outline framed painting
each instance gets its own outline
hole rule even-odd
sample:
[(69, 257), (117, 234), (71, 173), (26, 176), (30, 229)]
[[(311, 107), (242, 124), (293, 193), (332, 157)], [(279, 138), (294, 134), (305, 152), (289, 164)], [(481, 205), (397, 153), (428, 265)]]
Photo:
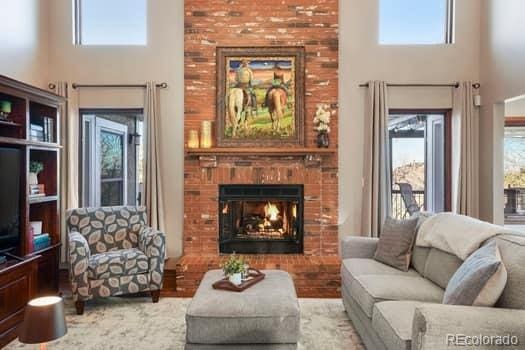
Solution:
[(217, 146), (236, 147), (248, 146), (255, 147), (304, 146), (304, 89), (305, 55), (304, 47), (217, 47)]

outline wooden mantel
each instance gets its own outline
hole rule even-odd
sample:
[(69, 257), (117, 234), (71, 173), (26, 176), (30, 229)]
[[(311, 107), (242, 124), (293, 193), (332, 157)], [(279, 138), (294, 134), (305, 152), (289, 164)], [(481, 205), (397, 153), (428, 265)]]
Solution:
[(238, 155), (251, 156), (249, 155), (258, 156), (279, 156), (283, 157), (290, 156), (323, 155), (329, 156), (337, 153), (337, 149), (333, 148), (316, 148), (312, 147), (308, 148), (299, 147), (295, 148), (289, 147), (275, 148), (243, 147), (245, 148), (237, 147), (216, 147), (214, 148), (185, 148), (185, 154), (189, 156), (233, 156)]

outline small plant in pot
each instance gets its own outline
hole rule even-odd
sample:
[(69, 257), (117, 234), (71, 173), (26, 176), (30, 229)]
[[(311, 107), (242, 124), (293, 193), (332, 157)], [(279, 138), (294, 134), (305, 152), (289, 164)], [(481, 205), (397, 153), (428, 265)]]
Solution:
[(30, 169), (28, 181), (29, 185), (38, 185), (38, 174), (44, 170), (44, 166), (42, 162), (35, 161), (31, 161), (30, 164)]
[(242, 282), (242, 277), (246, 270), (246, 264), (242, 257), (238, 257), (233, 253), (228, 260), (222, 265), (223, 272), (230, 282), (236, 285), (240, 285)]

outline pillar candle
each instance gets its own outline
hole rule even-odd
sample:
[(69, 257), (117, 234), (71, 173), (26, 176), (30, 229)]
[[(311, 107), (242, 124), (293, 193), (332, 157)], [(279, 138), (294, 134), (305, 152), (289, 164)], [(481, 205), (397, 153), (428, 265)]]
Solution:
[(188, 143), (187, 141), (188, 148), (199, 148), (199, 135), (197, 130), (190, 130), (188, 134)]
[(201, 124), (201, 128), (200, 147), (203, 148), (211, 148), (212, 146), (212, 130), (211, 125), (212, 127), (212, 122), (208, 120), (209, 121), (202, 121)]

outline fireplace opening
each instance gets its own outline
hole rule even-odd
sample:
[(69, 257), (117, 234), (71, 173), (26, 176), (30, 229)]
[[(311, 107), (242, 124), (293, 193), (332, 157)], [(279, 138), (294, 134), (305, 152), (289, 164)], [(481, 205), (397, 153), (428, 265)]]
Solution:
[(303, 185), (219, 185), (219, 249), (220, 253), (260, 254), (279, 253), (303, 253)]

